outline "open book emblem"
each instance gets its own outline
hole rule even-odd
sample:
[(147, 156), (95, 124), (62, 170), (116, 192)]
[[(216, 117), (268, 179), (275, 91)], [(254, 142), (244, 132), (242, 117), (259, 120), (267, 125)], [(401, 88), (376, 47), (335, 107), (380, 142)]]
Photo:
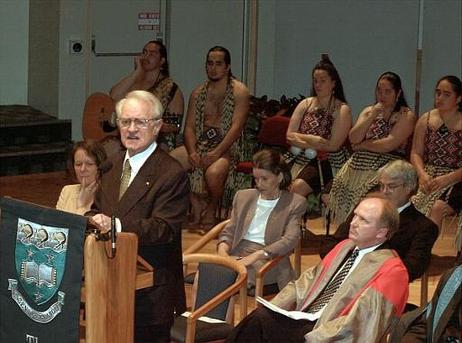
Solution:
[(16, 268), (20, 284), (27, 295), (27, 298), (37, 305), (42, 305), (49, 301), (57, 292), (61, 283), (65, 269), (66, 255), (68, 243), (68, 229), (46, 226), (28, 221), (22, 218), (18, 218), (15, 255)]

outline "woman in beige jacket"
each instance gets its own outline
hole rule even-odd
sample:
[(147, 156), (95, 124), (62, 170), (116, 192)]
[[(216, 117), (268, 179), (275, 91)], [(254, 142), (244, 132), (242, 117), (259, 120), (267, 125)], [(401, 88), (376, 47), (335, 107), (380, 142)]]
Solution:
[[(248, 268), (248, 284), (252, 286), (255, 282), (255, 273), (269, 258), (286, 255), (294, 249), (300, 237), (300, 229), (301, 219), (306, 210), (306, 199), (298, 194), (291, 193), (286, 190), (291, 181), (290, 171), (279, 152), (268, 150), (262, 150), (253, 156), (253, 173), (256, 188), (238, 191), (234, 198), (230, 221), (220, 235), (217, 247), (219, 255), (226, 256), (234, 256)], [(265, 284), (277, 283), (280, 289), (293, 279), (294, 274), (287, 255), (278, 265), (265, 276)]]

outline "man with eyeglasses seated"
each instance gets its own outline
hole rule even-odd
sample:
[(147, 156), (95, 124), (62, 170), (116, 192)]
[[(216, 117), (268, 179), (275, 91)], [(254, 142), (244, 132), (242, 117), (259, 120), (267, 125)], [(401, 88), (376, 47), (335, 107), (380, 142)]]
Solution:
[(159, 147), (156, 141), (162, 125), (163, 108), (159, 100), (148, 91), (132, 91), (116, 104), (117, 121), (121, 136), (122, 143), (127, 150), (115, 155), (108, 166), (101, 166), (102, 176), (92, 209), (93, 215), (91, 220), (104, 231), (111, 229), (111, 215), (116, 217), (117, 231), (137, 233), (139, 243), (138, 252), (154, 269), (154, 286), (137, 292), (135, 302), (135, 342), (170, 342), (170, 328), (173, 323), (174, 312), (181, 313), (185, 311), (185, 301), (182, 266), (181, 227), (186, 218), (188, 208), (189, 184), (188, 176), (180, 164), (166, 152)]
[[(400, 222), (399, 229), (389, 241), (389, 246), (397, 252), (403, 261), (408, 271), (410, 282), (415, 279), (421, 277), (429, 265), (431, 257), (431, 251), (434, 243), (438, 236), (438, 229), (436, 225), (422, 213), (418, 211), (410, 201), (410, 198), (415, 194), (418, 187), (418, 178), (415, 168), (409, 162), (402, 160), (394, 160), (385, 165), (378, 171), (378, 175), (381, 195), (391, 201), (397, 208), (400, 215)], [(323, 257), (339, 242), (348, 237), (348, 233), (353, 214), (351, 214), (344, 223), (339, 226), (333, 236), (326, 237), (320, 248), (320, 256)]]

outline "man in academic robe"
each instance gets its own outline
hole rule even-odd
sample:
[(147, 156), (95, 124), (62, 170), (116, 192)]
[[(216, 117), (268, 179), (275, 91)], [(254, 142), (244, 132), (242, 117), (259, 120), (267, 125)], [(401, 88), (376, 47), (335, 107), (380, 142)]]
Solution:
[(364, 200), (356, 207), (350, 229), (349, 239), (342, 241), (317, 265), (306, 270), (298, 280), (289, 283), (271, 302), (284, 310), (293, 310), (307, 312), (306, 319), (296, 320), (263, 307), (257, 309), (240, 323), (228, 338), (228, 342), (278, 342), (282, 341), (293, 342), (331, 342), (335, 341), (354, 342), (377, 342), (383, 339), (402, 313), (408, 296), (408, 276), (405, 266), (394, 251), (386, 248), (385, 242), (398, 228), (399, 218), (396, 208), (387, 199), (369, 198)]
[(160, 101), (151, 93), (144, 91), (132, 91), (116, 104), (117, 121), (121, 135), (121, 141), (127, 150), (115, 156), (108, 170), (103, 172), (92, 211), (98, 213), (92, 217), (93, 221), (104, 230), (109, 230), (111, 226), (111, 216), (115, 216), (119, 231), (136, 233), (139, 241), (138, 253), (154, 267), (154, 286), (137, 292), (135, 303), (135, 342), (170, 342), (170, 328), (173, 323), (174, 312), (181, 313), (185, 310), (185, 301), (182, 268), (181, 226), (185, 220), (188, 207), (189, 184), (187, 175), (179, 163), (158, 147), (156, 140), (162, 124), (161, 115), (163, 111)]
[[(417, 173), (413, 165), (406, 161), (402, 160), (395, 160), (390, 162), (380, 169), (378, 173), (379, 186), (381, 195), (391, 201), (398, 209), (400, 217), (400, 224), (398, 230), (388, 242), (390, 248), (395, 250), (401, 258), (408, 271), (410, 282), (419, 277), (426, 271), (430, 263), (432, 247), (438, 236), (438, 228), (436, 224), (416, 209), (414, 205), (410, 202), (410, 198), (416, 193), (418, 186), (418, 178)], [(321, 245), (320, 252), (320, 256), (323, 257), (339, 242), (348, 237), (350, 224), (353, 217), (353, 213), (347, 220), (338, 227), (334, 235), (326, 237)]]

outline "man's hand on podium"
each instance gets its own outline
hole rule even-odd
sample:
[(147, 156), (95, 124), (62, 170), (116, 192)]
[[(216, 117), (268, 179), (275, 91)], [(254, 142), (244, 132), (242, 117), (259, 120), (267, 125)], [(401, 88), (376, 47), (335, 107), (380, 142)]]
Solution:
[(111, 217), (109, 217), (103, 214), (96, 214), (90, 218), (90, 222), (100, 228), (101, 232), (104, 233), (105, 233), (111, 230)]

